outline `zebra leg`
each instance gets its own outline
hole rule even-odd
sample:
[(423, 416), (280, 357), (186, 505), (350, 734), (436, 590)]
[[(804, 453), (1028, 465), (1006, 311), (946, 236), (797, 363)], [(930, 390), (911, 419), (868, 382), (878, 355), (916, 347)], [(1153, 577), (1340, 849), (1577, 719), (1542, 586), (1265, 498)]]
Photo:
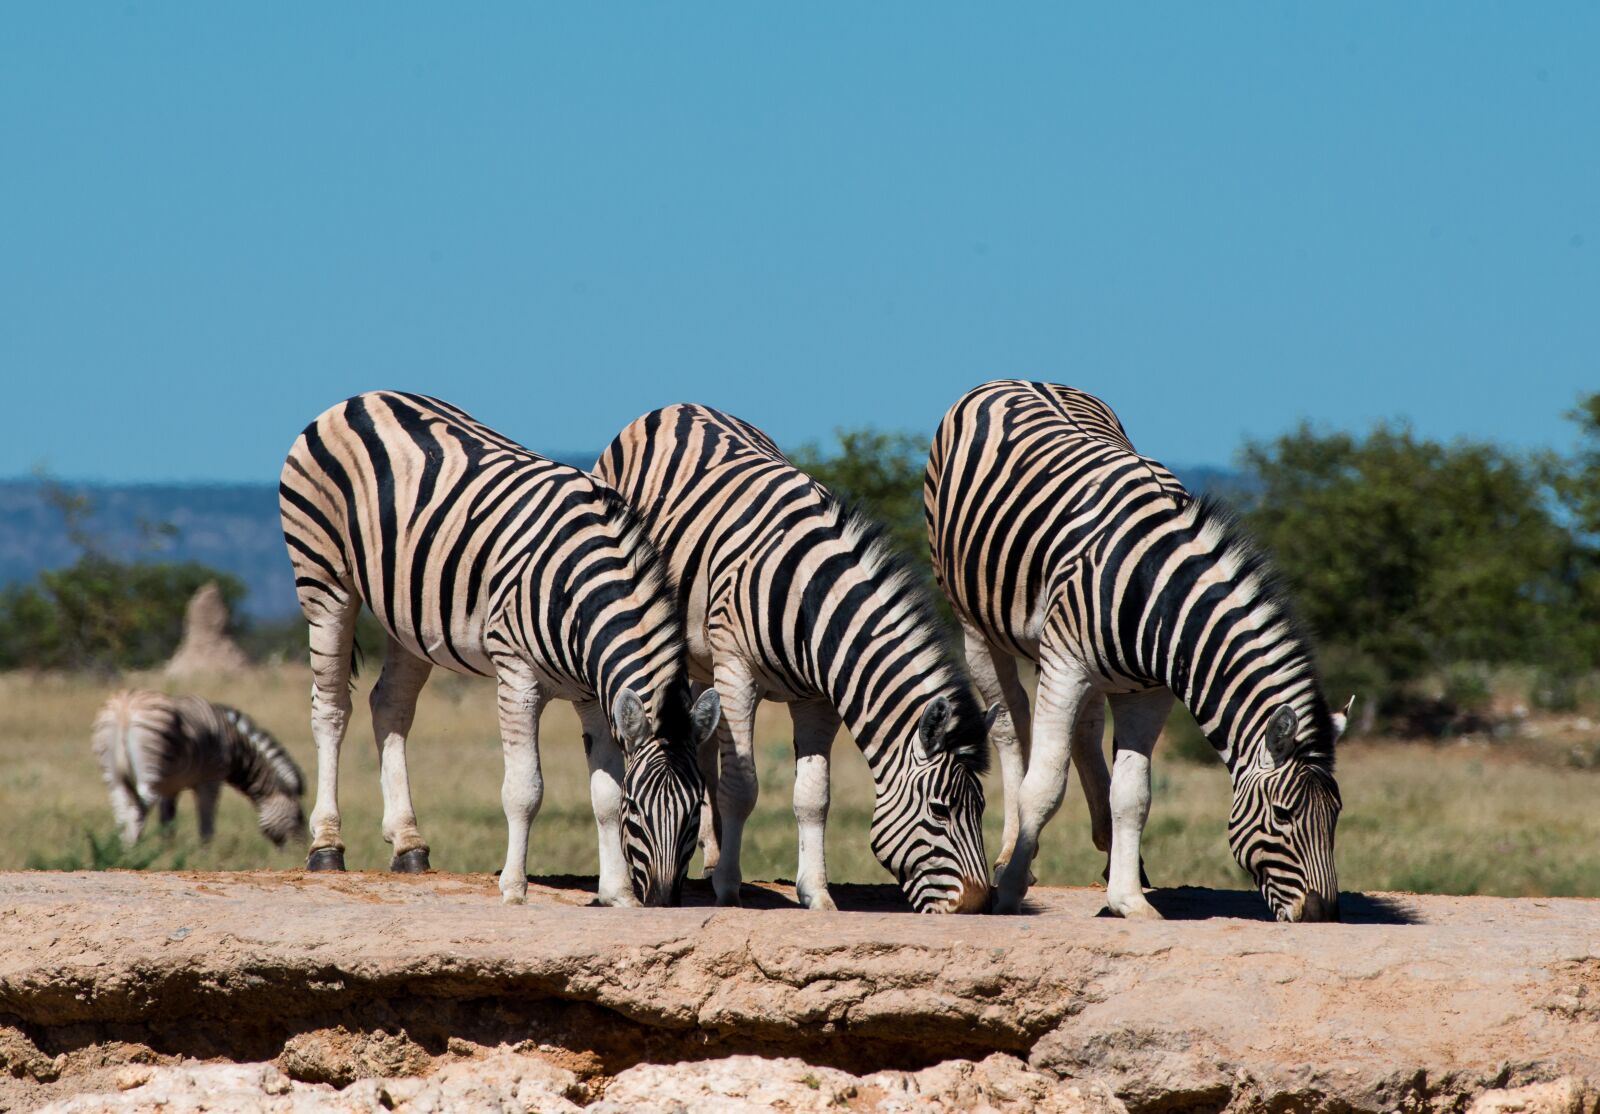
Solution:
[(755, 713), (759, 702), (759, 691), (749, 670), (740, 660), (732, 659), (716, 663), (714, 686), (722, 699), (722, 716), (716, 732), (719, 749), (718, 807), (722, 820), (721, 854), (712, 879), (718, 906), (739, 906), (742, 880), (740, 857), (743, 827), (756, 801), (758, 785), (753, 743)]
[(199, 828), (199, 838), (202, 845), (209, 844), (214, 835), (216, 813), (223, 783), (219, 781), (202, 782), (194, 788)]
[(497, 660), (497, 705), (504, 760), (504, 772), (501, 797), (508, 827), (507, 857), (499, 878), (499, 887), (505, 904), (522, 904), (526, 901), (527, 883), (526, 867), (530, 827), (542, 802), (543, 786), (538, 745), (538, 727), (543, 701), (536, 682), (525, 664), (515, 659)]
[(796, 877), (796, 894), (802, 904), (813, 910), (837, 910), (836, 906), (828, 891), (825, 855), (825, 827), (829, 808), (831, 748), (841, 722), (839, 714), (828, 699), (816, 699), (790, 704), (796, 760), (794, 792), (794, 811), (798, 827), (798, 867)]
[(312, 704), (312, 734), (317, 747), (317, 797), (310, 819), (311, 840), (307, 863), (307, 870), (345, 870), (338, 798), (338, 760), (351, 712), (350, 682), (351, 658), (360, 600), (353, 596), (308, 595), (309, 589), (302, 589), (302, 606), (308, 615), (313, 679)]
[(633, 890), (624, 853), (622, 828), (624, 763), (623, 756), (612, 735), (609, 717), (597, 699), (578, 703), (576, 708), (583, 726), (585, 751), (590, 773), (591, 800), (597, 824), (599, 869), (598, 897), (601, 904), (618, 907), (632, 907), (641, 904)]
[(997, 878), (995, 912), (1018, 913), (1032, 877), (1031, 864), (1037, 853), (1040, 831), (1061, 805), (1070, 764), (1072, 735), (1085, 700), (1099, 699), (1083, 667), (1066, 655), (1042, 648), (1036, 714), (1027, 769), (1021, 784), (1017, 836), (1013, 854)]
[(158, 805), (158, 817), (160, 825), (164, 830), (170, 828), (175, 821), (177, 805), (176, 796), (159, 798)]
[(1097, 850), (1109, 854), (1112, 842), (1112, 822), (1110, 804), (1111, 777), (1104, 756), (1105, 700), (1096, 696), (1085, 702), (1073, 731), (1072, 740), (1072, 758), (1091, 818), (1092, 839)]
[(384, 803), (382, 835), (393, 848), (390, 871), (413, 873), (429, 869), (429, 848), (419, 832), (410, 791), (405, 753), (406, 740), (412, 725), (418, 697), (431, 672), (431, 663), (411, 653), (391, 636), (387, 642), (384, 664), (378, 681), (369, 697), (375, 741), (379, 752), (381, 785)]
[(1150, 756), (1175, 699), (1165, 688), (1111, 696), (1115, 735), (1115, 754), (1110, 791), (1112, 841), (1106, 905), (1117, 916), (1142, 919), (1160, 919), (1160, 915), (1142, 893), (1140, 845), (1150, 805)]
[(1003, 788), (1003, 830), (1000, 849), (995, 865), (997, 871), (1003, 871), (1013, 856), (1017, 835), (1021, 788), (1027, 763), (1031, 729), (1031, 712), (1027, 693), (1019, 678), (1016, 659), (1004, 649), (994, 646), (974, 628), (963, 623), (966, 656), (970, 673), (988, 707), (1000, 703), (1000, 711), (989, 731), (989, 738), (995, 748), (999, 762)]
[(142, 835), (147, 813), (144, 803), (128, 785), (120, 780), (115, 780), (108, 785), (114, 819), (118, 827), (123, 845), (132, 847)]
[[(702, 801), (699, 841), (702, 855), (702, 877), (712, 877), (720, 857), (721, 820), (717, 804), (717, 769), (718, 735), (714, 732), (699, 745), (697, 756), (698, 764), (705, 786)], [(709, 686), (696, 682), (691, 685), (691, 701), (696, 701)]]

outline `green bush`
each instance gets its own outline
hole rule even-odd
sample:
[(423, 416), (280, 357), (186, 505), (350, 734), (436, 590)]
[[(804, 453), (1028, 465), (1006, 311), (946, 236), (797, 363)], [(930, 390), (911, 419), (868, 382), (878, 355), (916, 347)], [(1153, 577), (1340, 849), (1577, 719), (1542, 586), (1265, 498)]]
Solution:
[(151, 667), (169, 658), (181, 639), (184, 614), (189, 598), (207, 582), (217, 581), (231, 613), (246, 593), (238, 578), (197, 563), (124, 563), (90, 551), (69, 567), (41, 572), (34, 584), (11, 588), (0, 594), (0, 668), (89, 669), (135, 669)]
[(930, 445), (930, 439), (905, 432), (888, 433), (870, 429), (841, 429), (836, 430), (837, 450), (826, 454), (814, 441), (804, 444), (790, 454), (792, 461), (853, 507), (884, 527), (895, 547), (917, 569), (927, 569), (930, 561), (921, 489)]
[(1242, 507), (1248, 528), (1271, 550), (1318, 642), (1331, 691), (1390, 699), (1424, 675), (1447, 675), (1445, 701), (1480, 709), (1490, 701), (1480, 665), (1536, 664), (1575, 676), (1594, 663), (1596, 601), (1592, 551), (1551, 499), (1552, 463), (1470, 440), (1445, 444), (1418, 437), (1410, 429), (1379, 424), (1370, 434), (1320, 433), (1307, 425), (1273, 441), (1248, 445), (1243, 453)]
[[(251, 659), (260, 662), (284, 661), (301, 663), (309, 660), (309, 630), (306, 620), (298, 614), (277, 619), (245, 623), (236, 637), (240, 646)], [(363, 607), (358, 616), (356, 630), (357, 658), (363, 671), (368, 663), (381, 666), (388, 633), (369, 610)]]

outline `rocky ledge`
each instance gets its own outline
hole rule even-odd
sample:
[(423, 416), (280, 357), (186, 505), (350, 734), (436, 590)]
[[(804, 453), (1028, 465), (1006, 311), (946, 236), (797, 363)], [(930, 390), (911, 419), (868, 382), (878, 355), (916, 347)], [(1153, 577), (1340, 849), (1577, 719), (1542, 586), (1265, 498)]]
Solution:
[(842, 913), (803, 912), (783, 886), (748, 887), (745, 909), (712, 909), (701, 886), (686, 909), (594, 909), (583, 879), (536, 881), (527, 907), (502, 907), (492, 876), (262, 873), (221, 874), (0, 874), (0, 1109), (325, 1109), (718, 1109), (785, 1104), (790, 1110), (954, 1108), (1165, 1111), (1170, 1110), (1593, 1110), (1600, 1073), (1600, 901), (1345, 895), (1345, 924), (1276, 925), (1250, 893), (1174, 889), (1150, 895), (1168, 921), (1138, 924), (1100, 917), (1096, 890), (1036, 890), (1031, 915), (1012, 918), (912, 916), (887, 887), (835, 887)]

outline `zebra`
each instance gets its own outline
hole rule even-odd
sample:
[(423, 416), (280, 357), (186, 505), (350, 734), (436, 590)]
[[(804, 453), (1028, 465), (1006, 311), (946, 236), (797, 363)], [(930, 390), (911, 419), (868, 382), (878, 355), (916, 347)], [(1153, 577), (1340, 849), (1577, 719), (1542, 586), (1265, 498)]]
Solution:
[(695, 752), (721, 715), (716, 691), (708, 691), (690, 708), (682, 630), (664, 565), (619, 496), (579, 469), (543, 458), (438, 399), (394, 391), (373, 391), (339, 402), (310, 423), (292, 446), (280, 478), (280, 509), (300, 604), (310, 626), (313, 734), (318, 748), (318, 786), (307, 869), (345, 869), (338, 803), (337, 757), (349, 717), (353, 641), (358, 610), (364, 601), (388, 633), (385, 661), (370, 701), (384, 796), (383, 836), (393, 846), (392, 871), (428, 870), (430, 851), (417, 826), (403, 754), (418, 695), (434, 666), (495, 678), (505, 765), (501, 800), (510, 831), (499, 888), (506, 904), (525, 902), (528, 835), (543, 796), (538, 744), (539, 715), (549, 699), (573, 700), (581, 720), (599, 841), (599, 900), (606, 905), (676, 904), (696, 838), (702, 783)]
[(672, 569), (687, 625), (691, 677), (715, 685), (725, 704), (717, 743), (700, 752), (710, 791), (702, 838), (718, 904), (739, 904), (741, 835), (758, 791), (752, 739), (756, 707), (763, 697), (788, 703), (793, 724), (796, 767), (794, 805), (798, 829), (797, 897), (810, 909), (836, 909), (828, 889), (824, 845), (831, 745), (842, 722), (860, 747), (872, 771), (875, 793), (870, 845), (918, 910), (973, 912), (986, 908), (990, 887), (981, 829), (987, 722), (963, 673), (946, 650), (924, 589), (892, 555), (882, 533), (788, 461), (764, 432), (707, 406), (675, 405), (646, 414), (625, 428), (601, 454), (594, 471), (639, 511), (646, 529)]
[[(1321, 692), (1310, 646), (1264, 556), (1225, 509), (1209, 498), (1193, 498), (1166, 467), (1137, 453), (1108, 405), (1079, 389), (1037, 382), (994, 381), (971, 390), (947, 412), (935, 436), (925, 477), (924, 504), (936, 578), (962, 624), (969, 667), (985, 698), (1005, 704), (993, 732), (1002, 772), (1005, 820), (996, 887), (998, 911), (1017, 911), (1028, 884), (1040, 831), (1061, 803), (1069, 760), (1077, 763), (1098, 849), (1108, 852), (1107, 904), (1124, 917), (1159, 917), (1142, 893), (1139, 846), (1149, 807), (1149, 759), (1176, 695), (1193, 712), (1232, 776), (1229, 846), (1279, 920), (1339, 919), (1333, 833), (1341, 803), (1334, 775), (1334, 745), (1348, 713), (1331, 713)], [(1033, 724), (1015, 661), (1020, 655), (1038, 664), (1037, 722)], [(1106, 696), (1115, 716), (1114, 769), (1108, 774), (1102, 748)]]
[(92, 748), (110, 795), (113, 813), (123, 842), (130, 846), (142, 836), (151, 808), (157, 809), (163, 827), (173, 823), (178, 793), (192, 789), (197, 799), (200, 841), (208, 844), (214, 835), (217, 803), (224, 783), (234, 786), (251, 800), (257, 811), (260, 830), (279, 849), (304, 832), (302, 773), (280, 742), (237, 709), (192, 696), (174, 696), (147, 690), (122, 690), (109, 697), (93, 723)]

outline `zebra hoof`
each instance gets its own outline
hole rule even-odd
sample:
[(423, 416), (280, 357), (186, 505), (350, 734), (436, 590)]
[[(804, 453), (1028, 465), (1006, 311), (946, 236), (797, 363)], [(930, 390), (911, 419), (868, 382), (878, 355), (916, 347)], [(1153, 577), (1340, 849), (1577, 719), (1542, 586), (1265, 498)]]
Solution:
[(309, 855), (307, 860), (306, 869), (311, 872), (346, 871), (343, 850), (339, 848), (325, 848), (314, 849)]
[(429, 853), (426, 848), (416, 848), (396, 855), (391, 860), (390, 871), (396, 873), (404, 873), (415, 874), (430, 871)]

